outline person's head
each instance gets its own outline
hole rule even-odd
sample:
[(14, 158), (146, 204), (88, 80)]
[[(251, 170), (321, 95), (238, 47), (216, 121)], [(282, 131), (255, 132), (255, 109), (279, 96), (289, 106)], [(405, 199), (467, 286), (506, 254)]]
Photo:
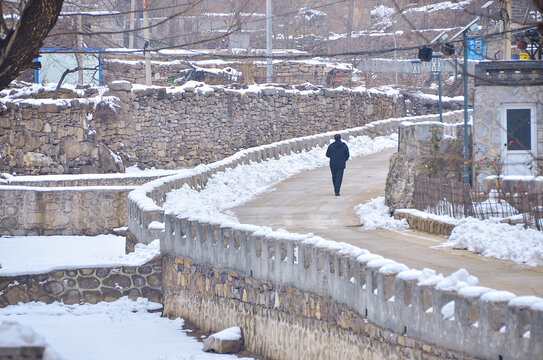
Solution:
[(335, 141), (340, 141), (341, 139), (341, 135), (339, 134), (335, 134), (334, 137)]

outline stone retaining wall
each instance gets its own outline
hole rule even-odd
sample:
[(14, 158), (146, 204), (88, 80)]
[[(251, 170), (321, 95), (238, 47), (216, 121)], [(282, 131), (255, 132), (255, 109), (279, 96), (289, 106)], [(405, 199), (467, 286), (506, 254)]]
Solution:
[(0, 186), (0, 236), (53, 235), (94, 235), (111, 233), (112, 229), (127, 226), (126, 198), (129, 192), (136, 187), (131, 186), (121, 187), (61, 187), (53, 188), (14, 186)]
[[(164, 308), (168, 316), (188, 316), (194, 322), (214, 331), (230, 326), (242, 326), (250, 351), (277, 359), (301, 358), (312, 352), (310, 358), (354, 358), (356, 353), (374, 359), (423, 357), (436, 358), (478, 358), (491, 359), (506, 358), (538, 359), (543, 351), (543, 307), (517, 305), (506, 301), (480, 298), (484, 292), (467, 293), (439, 290), (433, 285), (421, 285), (416, 278), (398, 276), (399, 270), (385, 269), (381, 263), (372, 264), (367, 260), (328, 247), (323, 240), (294, 240), (281, 233), (264, 234), (256, 227), (252, 228), (242, 225), (225, 225), (176, 217), (166, 214), (165, 236), (161, 241), (161, 251), (167, 256), (163, 267), (165, 285)], [(454, 317), (446, 317), (442, 310), (454, 302)], [(401, 337), (415, 346), (411, 349), (399, 348)], [(366, 321), (376, 327), (376, 336), (372, 339), (372, 325), (365, 326)]]
[[(124, 172), (124, 167), (136, 164), (141, 168), (158, 168), (171, 169), (216, 161), (233, 154), (240, 149), (253, 147), (295, 137), (363, 125), (379, 119), (406, 115), (404, 97), (400, 94), (365, 90), (354, 91), (322, 89), (311, 91), (296, 91), (273, 87), (254, 90), (235, 90), (222, 87), (184, 88), (133, 88), (130, 83), (112, 83), (105, 95), (97, 95), (93, 89), (87, 89), (83, 99), (74, 93), (59, 101), (48, 99), (18, 99), (0, 106), (0, 166), (3, 172), (23, 175), (112, 172)], [(39, 97), (52, 96), (40, 93)]]
[(45, 351), (45, 346), (22, 346), (20, 347), (0, 347), (0, 360), (36, 360), (43, 359), (43, 355)]
[(120, 156), (125, 164), (131, 165), (135, 163), (143, 167), (171, 168), (211, 163), (233, 154), (239, 150), (306, 135), (364, 125), (375, 120), (404, 115), (404, 99), (399, 95), (391, 96), (385, 93), (361, 91), (336, 91), (327, 89), (305, 92), (285, 90), (281, 88), (266, 88), (259, 90), (231, 90), (220, 87), (193, 88), (185, 86), (184, 91), (163, 88), (131, 91), (129, 83), (126, 88), (118, 87), (108, 93), (120, 99), (121, 109), (103, 108), (101, 114), (95, 114), (92, 127), (96, 132), (96, 140), (110, 145)]
[(395, 332), (376, 326), (344, 304), (338, 304), (334, 299), (267, 280), (260, 280), (241, 272), (222, 270), (178, 256), (165, 256), (164, 261), (164, 316), (181, 317), (195, 323), (204, 331), (211, 332), (233, 326), (243, 327), (245, 348), (267, 359), (411, 359), (473, 359), (468, 356), (420, 341), (402, 332)]
[[(304, 61), (274, 61), (274, 69), (273, 83), (292, 85), (307, 83), (329, 87), (336, 86), (355, 87), (361, 85), (361, 81), (352, 81), (353, 69), (337, 68), (330, 64)], [(266, 83), (266, 64), (261, 62), (244, 62), (235, 61), (231, 62), (221, 62), (219, 67), (212, 63), (208, 66), (202, 66), (201, 69), (222, 69), (230, 67), (243, 73), (243, 76), (232, 78), (211, 76), (200, 80), (214, 84), (247, 83)], [(125, 61), (113, 59), (105, 59), (103, 66), (103, 78), (104, 84), (110, 84), (115, 81), (123, 80), (136, 84), (145, 84), (145, 61)], [(151, 63), (152, 83), (157, 86), (170, 86), (169, 81), (182, 77), (180, 71), (194, 68), (185, 61), (155, 61), (159, 60), (166, 60), (165, 56), (156, 55)], [(334, 78), (340, 81), (331, 82)]]
[[(403, 208), (412, 208), (415, 178), (420, 177), (432, 179), (440, 179), (440, 181), (461, 185), (463, 178), (464, 123), (449, 124), (432, 121), (415, 124), (403, 123), (399, 129), (399, 143), (398, 152), (391, 157), (385, 190), (385, 203), (392, 211)], [(471, 126), (468, 124), (468, 144), (471, 144)], [(469, 149), (471, 155), (471, 145), (469, 145)]]
[(12, 276), (0, 276), (0, 307), (15, 305), (20, 302), (39, 301), (49, 303), (56, 301), (62, 301), (66, 304), (95, 303), (102, 301), (114, 301), (123, 296), (127, 296), (135, 300), (139, 297), (144, 297), (154, 302), (162, 302), (162, 257), (158, 256), (143, 266), (123, 266), (111, 268), (91, 268), (56, 270), (45, 274)]
[(393, 215), (395, 219), (406, 219), (407, 223), (408, 223), (410, 228), (432, 234), (439, 235), (449, 236), (454, 228), (455, 225), (443, 222), (433, 219), (420, 217), (408, 212), (404, 212), (400, 209), (394, 211)]

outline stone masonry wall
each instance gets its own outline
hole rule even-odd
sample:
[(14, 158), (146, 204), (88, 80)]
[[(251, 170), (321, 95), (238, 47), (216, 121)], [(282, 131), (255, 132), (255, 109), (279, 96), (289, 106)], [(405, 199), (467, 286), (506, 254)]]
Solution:
[(385, 201), (392, 211), (401, 208), (411, 208), (413, 197), (415, 178), (420, 177), (435, 179), (445, 182), (457, 184), (463, 181), (463, 164), (464, 128), (463, 123), (450, 124), (431, 121), (416, 124), (404, 123), (399, 127), (399, 143), (398, 152), (391, 157), (385, 190)]
[(125, 165), (129, 166), (137, 163), (140, 167), (175, 168), (212, 162), (226, 157), (242, 149), (300, 136), (364, 125), (372, 121), (406, 114), (403, 96), (366, 91), (321, 90), (304, 92), (272, 88), (259, 91), (229, 90), (222, 87), (206, 87), (204, 91), (193, 88), (152, 88), (131, 90), (132, 86), (127, 83), (113, 83), (106, 94), (89, 99), (72, 98), (57, 102), (50, 101), (40, 105), (33, 105), (23, 101), (8, 103), (0, 109), (0, 168), (2, 172), (33, 175), (57, 173), (122, 172)]
[[(165, 257), (163, 264), (164, 284), (164, 312), (169, 316), (185, 316), (205, 328), (215, 331), (231, 326), (242, 326), (250, 351), (274, 359), (311, 358), (337, 359), (366, 358), (375, 359), (450, 358), (482, 358), (487, 359), (508, 358), (539, 359), (543, 346), (543, 309), (540, 305), (494, 297), (485, 298), (486, 290), (471, 292), (459, 290), (447, 290), (418, 281), (422, 278), (408, 276), (398, 268), (392, 269), (387, 262), (375, 261), (356, 252), (335, 249), (336, 244), (311, 236), (296, 240), (280, 233), (267, 233), (256, 227), (234, 224), (230, 225), (177, 217), (167, 213), (165, 217), (165, 232), (161, 242), (161, 250)], [(444, 308), (454, 303), (454, 316), (444, 316)], [(399, 346), (409, 344), (406, 349)]]
[(374, 325), (345, 305), (337, 303), (333, 299), (270, 281), (256, 279), (235, 271), (219, 270), (208, 265), (198, 264), (184, 257), (165, 256), (163, 262), (164, 316), (181, 317), (197, 324), (202, 330), (210, 332), (233, 326), (243, 327), (245, 348), (267, 359), (401, 359), (472, 359), (471, 357), (422, 342), (403, 333), (396, 333)]
[[(362, 83), (358, 82), (352, 82), (353, 71), (342, 68), (337, 68), (324, 63), (311, 63), (300, 61), (274, 61), (274, 68), (273, 83), (292, 85), (310, 83), (314, 85), (330, 87), (334, 86), (355, 87)], [(122, 80), (137, 84), (145, 84), (145, 64), (143, 60), (129, 60), (105, 59), (103, 66), (103, 84), (110, 84), (115, 81)], [(213, 84), (248, 83), (266, 83), (267, 72), (265, 63), (243, 62), (234, 62), (227, 63), (222, 62), (218, 68), (215, 64), (203, 67), (213, 69), (231, 67), (244, 74), (240, 77), (230, 79), (211, 76), (204, 82)], [(152, 84), (158, 86), (170, 86), (169, 81), (182, 77), (179, 71), (193, 68), (186, 61), (151, 61)], [(336, 82), (332, 82), (333, 77), (340, 80)], [(335, 72), (332, 78), (331, 72)]]
[(110, 233), (112, 229), (127, 226), (126, 196), (134, 187), (116, 187), (54, 188), (40, 188), (20, 186), (0, 186), (0, 236), (45, 235), (94, 235)]
[(279, 88), (271, 88), (258, 91), (237, 91), (217, 87), (201, 89), (195, 88), (185, 88), (183, 92), (171, 92), (165, 88), (130, 91), (130, 83), (125, 88), (118, 86), (107, 94), (120, 98), (120, 109), (116, 110), (104, 106), (99, 113), (95, 113), (91, 128), (96, 131), (96, 140), (105, 143), (120, 155), (124, 163), (130, 165), (135, 163), (146, 168), (152, 167), (171, 168), (185, 165), (192, 166), (222, 159), (242, 149), (306, 135), (364, 125), (376, 120), (404, 115), (403, 97), (370, 92), (322, 90), (309, 92), (289, 91)]
[(0, 168), (2, 172), (33, 175), (42, 174), (50, 174), (123, 171), (124, 169), (116, 164), (105, 144), (95, 141), (92, 132), (89, 132), (88, 115), (94, 111), (93, 107), (83, 104), (84, 100), (72, 98), (60, 101), (35, 105), (24, 101), (8, 102), (0, 106)]
[(33, 275), (7, 276), (0, 276), (0, 308), (22, 302), (41, 301), (47, 303), (51, 303), (55, 301), (62, 301), (66, 304), (95, 303), (102, 301), (114, 301), (123, 296), (127, 296), (135, 300), (139, 297), (144, 297), (154, 302), (162, 302), (162, 257), (158, 256), (142, 266), (123, 266), (111, 268), (91, 268), (58, 270), (43, 274)]

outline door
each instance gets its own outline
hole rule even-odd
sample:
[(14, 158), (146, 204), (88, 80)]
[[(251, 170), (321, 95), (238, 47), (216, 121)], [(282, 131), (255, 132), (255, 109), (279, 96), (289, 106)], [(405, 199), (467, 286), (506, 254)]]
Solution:
[(520, 105), (507, 105), (504, 109), (504, 116), (502, 125), (506, 132), (503, 137), (505, 150), (504, 151), (504, 167), (503, 169), (504, 175), (535, 175), (537, 171), (534, 160), (536, 157), (536, 136), (535, 105), (524, 104)]

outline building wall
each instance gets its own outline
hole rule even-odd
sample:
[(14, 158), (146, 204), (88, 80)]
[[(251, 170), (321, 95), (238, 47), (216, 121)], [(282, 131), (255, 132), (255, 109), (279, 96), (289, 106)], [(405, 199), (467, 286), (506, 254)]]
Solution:
[[(541, 161), (540, 159), (543, 155), (543, 86), (488, 86), (480, 85), (475, 88), (473, 119), (473, 141), (474, 153), (473, 158), (475, 165), (482, 159), (494, 159), (498, 161), (503, 161), (502, 155), (506, 147), (504, 143), (504, 135), (506, 131), (502, 124), (502, 118), (503, 106), (512, 105), (519, 105), (523, 104), (535, 106), (536, 136), (537, 141), (536, 148), (534, 152), (536, 156), (535, 160), (541, 167)], [(482, 185), (484, 177), (491, 175), (496, 175), (492, 169), (483, 167), (477, 170), (477, 182)]]

